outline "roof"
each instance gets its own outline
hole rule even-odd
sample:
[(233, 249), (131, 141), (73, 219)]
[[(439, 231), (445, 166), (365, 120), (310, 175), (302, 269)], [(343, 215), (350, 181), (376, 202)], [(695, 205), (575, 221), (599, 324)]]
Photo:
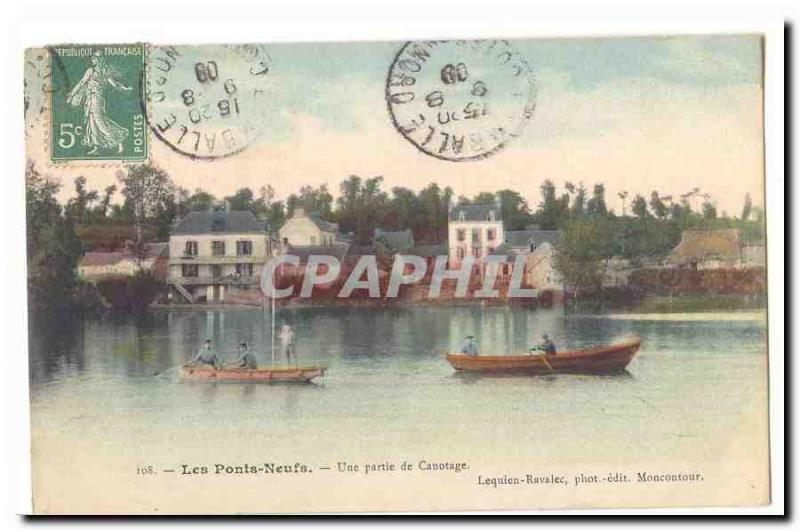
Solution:
[(178, 222), (172, 232), (173, 235), (210, 234), (226, 233), (230, 234), (245, 233), (266, 233), (265, 227), (259, 222), (251, 211), (241, 210), (233, 210), (227, 211), (223, 210), (207, 211), (191, 211)]
[(669, 261), (675, 264), (681, 264), (706, 260), (714, 260), (733, 261), (739, 259), (741, 245), (739, 232), (736, 228), (710, 231), (684, 231), (681, 240), (669, 257)]
[[(125, 260), (135, 260), (137, 256), (130, 250), (122, 250), (124, 251), (101, 252), (88, 252), (80, 259), (79, 267), (106, 266), (114, 265)], [(162, 242), (148, 243), (143, 244), (143, 259), (157, 258), (163, 254), (168, 250), (168, 243)]]
[(334, 244), (325, 246), (321, 245), (297, 246), (289, 246), (285, 253), (287, 255), (298, 256), (300, 259), (300, 263), (307, 263), (309, 257), (314, 255), (319, 256), (331, 256), (335, 257), (341, 261), (348, 251), (348, 244), (336, 242)]
[(413, 232), (409, 228), (401, 231), (385, 231), (376, 227), (374, 232), (373, 241), (376, 242), (380, 241), (391, 247), (395, 252), (405, 252), (413, 248), (414, 244)]
[(531, 244), (535, 244), (537, 247), (543, 243), (549, 243), (554, 245), (560, 239), (560, 231), (554, 230), (519, 230), (515, 231), (505, 231), (505, 242), (511, 247), (527, 247)]
[(304, 213), (304, 215), (318, 227), (321, 231), (326, 232), (338, 232), (339, 228), (338, 223), (329, 222), (320, 218), (318, 214), (314, 213)]
[(451, 209), (449, 219), (451, 221), (461, 221), (460, 217), (463, 212), (464, 216), (463, 221), (472, 222), (484, 222), (489, 221), (490, 212), (494, 212), (495, 221), (501, 221), (502, 219), (500, 208), (496, 203), (480, 203), (478, 204), (459, 204)]
[(410, 250), (407, 254), (415, 255), (423, 257), (434, 257), (448, 254), (446, 244), (425, 244), (423, 245), (417, 245)]
[(513, 257), (510, 246), (505, 243), (503, 243), (489, 253), (489, 255), (494, 256), (503, 256), (507, 258), (511, 258)]

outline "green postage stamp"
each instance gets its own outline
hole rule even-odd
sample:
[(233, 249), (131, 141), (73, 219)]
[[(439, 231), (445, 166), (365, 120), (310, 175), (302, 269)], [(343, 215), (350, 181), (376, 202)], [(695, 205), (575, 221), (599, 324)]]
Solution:
[(145, 47), (142, 43), (121, 45), (57, 45), (49, 48), (52, 77), (51, 104), (51, 130), (50, 154), (53, 161), (89, 160), (141, 161), (147, 158), (147, 139), (142, 97), (144, 82)]

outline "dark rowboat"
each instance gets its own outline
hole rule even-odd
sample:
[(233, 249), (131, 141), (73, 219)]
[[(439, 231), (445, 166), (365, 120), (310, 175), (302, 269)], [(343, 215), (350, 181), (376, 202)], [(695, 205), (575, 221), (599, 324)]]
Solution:
[(579, 351), (563, 352), (548, 355), (530, 354), (503, 356), (474, 356), (463, 354), (448, 354), (447, 359), (455, 370), (472, 372), (535, 375), (542, 375), (563, 373), (578, 374), (608, 374), (622, 372), (627, 366), (639, 350), (641, 340), (637, 339), (614, 345)]
[(194, 380), (205, 381), (246, 382), (306, 382), (318, 377), (324, 376), (325, 367), (319, 366), (275, 366), (252, 369), (227, 368), (217, 369), (205, 366), (185, 366), (180, 368), (180, 379), (186, 381)]

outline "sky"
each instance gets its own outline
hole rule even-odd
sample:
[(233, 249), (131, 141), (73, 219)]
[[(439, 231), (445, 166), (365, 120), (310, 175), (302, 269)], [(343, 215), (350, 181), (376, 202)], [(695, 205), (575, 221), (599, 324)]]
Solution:
[[(241, 153), (213, 161), (196, 161), (174, 152), (151, 134), (151, 161), (166, 170), (177, 184), (190, 190), (200, 187), (222, 197), (240, 188), (272, 185), (280, 199), (302, 186), (326, 184), (335, 196), (340, 182), (351, 175), (384, 177), (384, 190), (400, 185), (418, 190), (432, 182), (452, 187), (458, 196), (509, 188), (519, 191), (534, 209), (539, 202), (539, 186), (548, 178), (561, 188), (565, 182), (582, 182), (589, 188), (600, 181), (606, 186), (608, 205), (619, 213), (623, 207), (616, 193), (678, 195), (696, 187), (712, 196), (720, 212), (738, 215), (747, 192), (758, 206), (763, 203), (762, 53), (759, 35), (515, 40), (510, 45), (525, 58), (535, 76), (537, 88), (536, 110), (520, 135), (500, 151), (485, 159), (463, 162), (440, 160), (419, 151), (393, 128), (384, 99), (387, 71), (403, 42), (265, 44), (273, 61), (269, 89), (269, 108), (265, 112), (261, 137)], [(83, 174), (91, 188), (101, 189), (115, 180), (115, 165), (52, 165), (48, 160), (43, 114), (28, 114), (27, 155), (48, 174), (63, 181), (62, 200), (71, 194), (73, 178)]]

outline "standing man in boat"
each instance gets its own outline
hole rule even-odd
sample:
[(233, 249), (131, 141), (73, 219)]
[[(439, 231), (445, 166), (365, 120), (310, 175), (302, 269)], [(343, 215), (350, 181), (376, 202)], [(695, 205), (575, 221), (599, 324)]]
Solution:
[(213, 344), (211, 339), (206, 339), (197, 356), (189, 362), (189, 364), (202, 365), (210, 365), (217, 369), (221, 369), (222, 365), (218, 356), (213, 348)]
[(478, 356), (478, 347), (477, 342), (474, 336), (467, 336), (462, 345), (459, 351), (460, 353), (473, 356)]
[(291, 364), (291, 359), (295, 352), (295, 335), (290, 325), (284, 324), (281, 330), (280, 337), (282, 348), (286, 356), (287, 364)]
[(238, 351), (238, 357), (234, 364), (235, 368), (250, 369), (257, 369), (257, 361), (254, 354), (250, 351), (246, 342), (242, 342), (239, 346)]

